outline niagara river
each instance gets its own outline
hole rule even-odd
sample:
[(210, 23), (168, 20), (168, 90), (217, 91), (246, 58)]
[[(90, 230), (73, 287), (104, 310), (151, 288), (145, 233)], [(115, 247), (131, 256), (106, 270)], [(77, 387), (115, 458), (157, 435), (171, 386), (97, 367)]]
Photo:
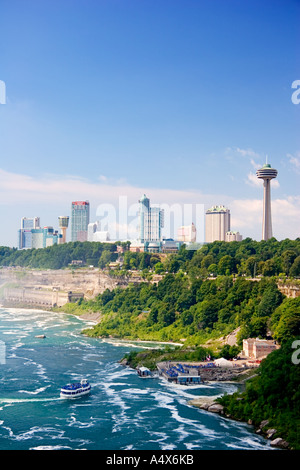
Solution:
[[(143, 345), (110, 342), (84, 336), (80, 333), (89, 323), (75, 316), (37, 310), (0, 308), (0, 343), (1, 347), (0, 370), (0, 450), (66, 449), (113, 450), (271, 450), (269, 442), (255, 433), (250, 425), (232, 420), (191, 406), (188, 401), (200, 396), (214, 396), (235, 391), (236, 385), (228, 383), (214, 383), (188, 387), (170, 384), (162, 378), (141, 379), (134, 370), (123, 366), (118, 362), (128, 351)], [(90, 395), (71, 400), (60, 399), (60, 388), (67, 383), (79, 381), (85, 377), (92, 386)]]

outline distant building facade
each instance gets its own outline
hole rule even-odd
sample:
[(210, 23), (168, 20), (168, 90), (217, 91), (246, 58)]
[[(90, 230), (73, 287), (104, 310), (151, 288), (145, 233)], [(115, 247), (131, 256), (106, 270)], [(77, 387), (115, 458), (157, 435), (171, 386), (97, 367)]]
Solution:
[(95, 221), (97, 222), (89, 223), (88, 228), (88, 230), (87, 241), (92, 242), (103, 242), (110, 241), (110, 235), (108, 231), (102, 231), (101, 229), (101, 225), (99, 221)]
[(40, 219), (39, 217), (35, 217), (31, 218), (23, 217), (21, 220), (21, 227), (18, 232), (18, 243), (19, 249), (28, 249), (32, 248), (32, 229), (37, 229), (40, 225)]
[(237, 241), (242, 241), (242, 236), (239, 232), (233, 231), (227, 231), (225, 235), (225, 240), (226, 242)]
[(91, 241), (90, 242), (94, 241), (94, 235), (99, 229), (100, 231), (100, 223), (98, 220), (97, 222), (93, 222), (88, 224), (88, 228), (87, 241)]
[(225, 207), (226, 206), (221, 205), (217, 206), (217, 205), (206, 211), (205, 224), (205, 240), (208, 244), (214, 241), (226, 241), (226, 232), (230, 232), (230, 210)]
[(161, 242), (162, 238), (162, 229), (164, 225), (164, 211), (157, 207), (150, 207), (150, 199), (143, 195), (139, 202), (139, 241), (142, 243)]
[(31, 230), (32, 234), (32, 248), (36, 248), (37, 249), (49, 247), (62, 242), (63, 236), (63, 235), (54, 230), (53, 227), (48, 226), (48, 227), (33, 229)]
[(249, 338), (243, 340), (243, 354), (250, 359), (261, 359), (280, 347), (272, 340), (263, 340), (256, 338)]
[(88, 228), (90, 217), (90, 205), (88, 201), (72, 201), (71, 216), (71, 242), (79, 241), (83, 241), (81, 242), (87, 241), (88, 237)]
[(163, 239), (161, 245), (161, 252), (164, 253), (177, 253), (180, 247), (180, 246), (184, 243), (180, 241), (176, 241), (172, 239)]
[(182, 242), (189, 243), (194, 243), (196, 240), (196, 228), (194, 224), (195, 223), (190, 224), (192, 225), (182, 226), (178, 228), (177, 236), (177, 240)]

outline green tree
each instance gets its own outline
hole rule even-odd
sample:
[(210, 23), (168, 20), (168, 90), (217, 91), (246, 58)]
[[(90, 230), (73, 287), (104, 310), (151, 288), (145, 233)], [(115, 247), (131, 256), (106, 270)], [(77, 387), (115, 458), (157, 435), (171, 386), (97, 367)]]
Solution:
[(275, 283), (265, 289), (264, 294), (263, 292), (262, 298), (257, 308), (257, 316), (262, 317), (266, 316), (270, 317), (274, 310), (279, 306), (283, 299), (283, 295), (278, 289)]
[(288, 276), (291, 267), (293, 264), (297, 256), (297, 253), (293, 250), (287, 250), (282, 253), (282, 264), (283, 272), (285, 272)]
[(272, 328), (274, 329), (274, 338), (281, 343), (289, 339), (294, 336), (300, 335), (300, 296), (295, 298), (285, 299), (283, 303), (275, 310), (272, 316), (271, 321)]
[(164, 272), (164, 266), (162, 262), (159, 262), (155, 264), (155, 269), (154, 267), (155, 274), (160, 274)]
[(257, 264), (257, 260), (255, 256), (251, 256), (246, 260), (245, 264), (245, 268), (246, 274), (251, 276), (253, 279), (256, 275)]
[(99, 260), (99, 264), (98, 264), (101, 269), (103, 269), (111, 260), (111, 253), (109, 251), (105, 250), (104, 250), (101, 255)]
[(232, 274), (234, 267), (234, 262), (233, 258), (229, 255), (224, 255), (220, 260), (218, 264), (218, 273), (222, 275)]
[(299, 256), (297, 257), (296, 257), (291, 267), (290, 268), (289, 275), (292, 277), (299, 277), (300, 275), (300, 256)]
[(218, 267), (216, 263), (212, 263), (207, 269), (207, 270), (209, 274), (209, 275), (216, 276), (218, 272)]
[(237, 357), (240, 352), (240, 348), (239, 347), (234, 345), (232, 346), (231, 346), (228, 344), (227, 344), (223, 346), (219, 354), (219, 356), (224, 358), (227, 359), (233, 359)]
[(263, 265), (261, 271), (264, 277), (265, 276), (274, 276), (276, 273), (276, 267), (275, 263), (273, 259), (268, 259), (270, 260), (266, 260)]

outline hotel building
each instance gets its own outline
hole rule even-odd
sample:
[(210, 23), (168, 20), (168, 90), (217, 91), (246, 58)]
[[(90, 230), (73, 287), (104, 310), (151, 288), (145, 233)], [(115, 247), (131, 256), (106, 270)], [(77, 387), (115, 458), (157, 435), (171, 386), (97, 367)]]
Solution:
[(39, 228), (40, 224), (40, 219), (39, 217), (35, 217), (31, 218), (23, 217), (21, 220), (21, 227), (19, 231), (18, 230), (19, 240), (19, 249), (28, 249), (32, 248), (32, 229), (36, 229)]
[(88, 235), (88, 228), (90, 216), (90, 205), (88, 201), (76, 201), (72, 202), (71, 215), (71, 242), (80, 241), (82, 242), (87, 241)]
[(141, 243), (154, 242), (161, 242), (162, 238), (162, 229), (164, 225), (164, 211), (157, 207), (150, 207), (150, 199), (143, 195), (139, 202), (139, 240)]
[(49, 247), (62, 242), (63, 236), (63, 235), (58, 233), (58, 231), (54, 231), (53, 227), (48, 227), (32, 229), (31, 231), (32, 235), (32, 248), (36, 248), (37, 249)]
[(226, 232), (230, 232), (230, 210), (222, 205), (218, 206), (214, 206), (208, 210), (207, 209), (205, 220), (205, 241), (208, 243), (218, 240), (219, 241), (226, 241)]

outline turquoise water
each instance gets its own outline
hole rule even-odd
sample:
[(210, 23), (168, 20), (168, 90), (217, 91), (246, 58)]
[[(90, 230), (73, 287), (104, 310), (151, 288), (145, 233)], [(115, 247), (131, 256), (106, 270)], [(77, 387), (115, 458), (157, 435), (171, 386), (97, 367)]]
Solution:
[[(39, 311), (18, 309), (0, 309), (0, 341), (5, 348), (5, 359), (0, 360), (0, 450), (35, 449), (143, 450), (252, 449), (270, 449), (269, 442), (254, 433), (252, 428), (246, 424), (229, 420), (217, 415), (200, 410), (189, 405), (188, 401), (196, 396), (213, 395), (235, 391), (234, 386), (229, 384), (207, 385), (190, 388), (168, 384), (162, 379), (140, 379), (135, 371), (118, 364), (118, 360), (134, 346), (124, 344), (116, 345), (80, 335), (80, 331), (87, 326), (85, 322), (73, 316)], [(73, 400), (59, 399), (59, 390), (64, 384), (82, 379), (87, 378), (92, 385), (92, 393), (88, 396)], [(46, 334), (46, 339), (34, 338), (38, 334)]]

